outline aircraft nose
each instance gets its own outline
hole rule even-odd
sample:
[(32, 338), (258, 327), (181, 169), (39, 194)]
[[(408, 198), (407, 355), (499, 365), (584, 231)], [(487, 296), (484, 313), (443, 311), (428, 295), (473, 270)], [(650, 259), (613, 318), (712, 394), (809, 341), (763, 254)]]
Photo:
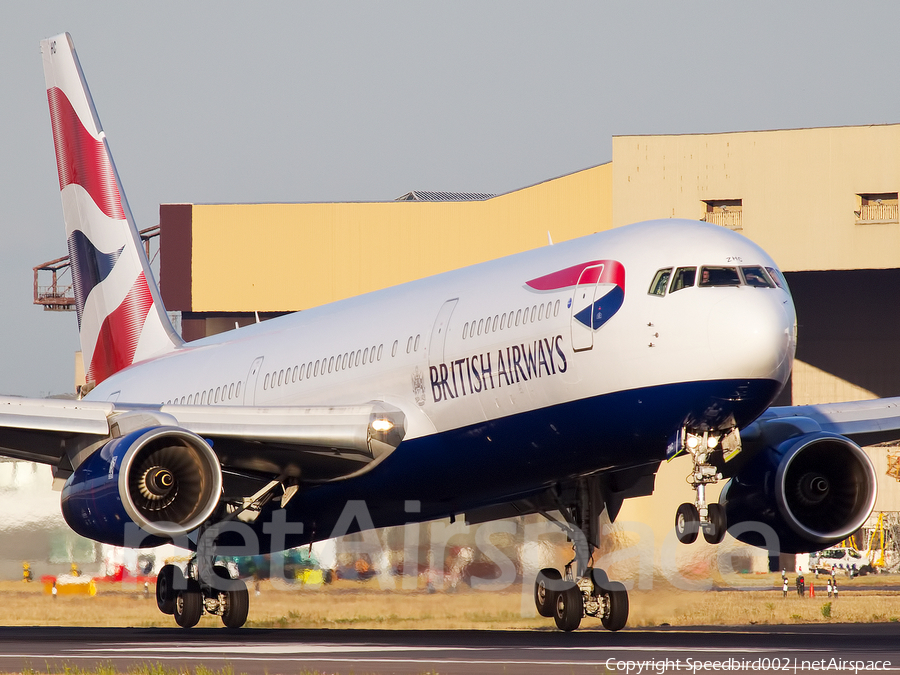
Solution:
[(792, 303), (785, 295), (774, 290), (742, 287), (737, 289), (727, 289), (731, 292), (713, 307), (709, 317), (708, 334), (711, 352), (720, 368), (735, 377), (768, 378), (784, 383), (790, 375), (794, 352), (794, 312)]

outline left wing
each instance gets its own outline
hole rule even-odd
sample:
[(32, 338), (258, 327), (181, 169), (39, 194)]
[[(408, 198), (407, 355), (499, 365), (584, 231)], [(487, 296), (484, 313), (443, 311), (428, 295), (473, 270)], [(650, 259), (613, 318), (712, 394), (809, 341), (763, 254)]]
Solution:
[(106, 402), (0, 397), (0, 454), (13, 458), (53, 465), (56, 477), (64, 477), (105, 443), (136, 430), (163, 426), (184, 429), (202, 437), (213, 449), (225, 470), (247, 471), (268, 476), (304, 476), (304, 480), (324, 481), (347, 477), (371, 468), (398, 446), (405, 434), (405, 417), (402, 411), (379, 400), (350, 406), (252, 407), (153, 405), (133, 405)]

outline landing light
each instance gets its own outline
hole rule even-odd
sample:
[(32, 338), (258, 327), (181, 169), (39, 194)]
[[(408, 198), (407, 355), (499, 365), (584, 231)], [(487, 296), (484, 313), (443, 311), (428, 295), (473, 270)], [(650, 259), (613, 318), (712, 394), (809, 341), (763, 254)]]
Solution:
[(687, 447), (692, 450), (697, 448), (700, 443), (700, 439), (696, 436), (688, 435), (686, 443)]
[(394, 424), (390, 420), (386, 419), (375, 419), (371, 424), (372, 430), (379, 432), (385, 432), (389, 431), (393, 428)]
[(713, 436), (709, 436), (707, 440), (707, 445), (709, 449), (714, 449), (718, 444), (718, 437)]

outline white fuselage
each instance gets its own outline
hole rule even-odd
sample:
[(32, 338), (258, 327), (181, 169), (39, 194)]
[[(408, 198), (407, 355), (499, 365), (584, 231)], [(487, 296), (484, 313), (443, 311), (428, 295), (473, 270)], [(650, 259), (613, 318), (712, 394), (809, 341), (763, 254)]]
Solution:
[[(643, 223), (566, 242), (360, 296), (197, 341), (165, 357), (136, 364), (100, 384), (88, 398), (135, 403), (176, 403), (268, 406), (354, 403), (382, 399), (400, 407), (410, 419), (407, 439), (587, 397), (678, 382), (750, 378), (785, 382), (792, 366), (795, 316), (789, 294), (780, 288), (729, 287), (687, 288), (661, 297), (647, 293), (656, 271), (665, 267), (748, 264), (775, 267), (774, 263), (757, 245), (721, 227), (684, 221), (668, 220)], [(538, 292), (526, 286), (528, 280), (583, 262), (604, 259), (617, 259), (625, 268), (625, 301), (615, 317), (594, 332), (592, 347), (579, 351), (572, 349), (573, 317), (573, 287)], [(546, 361), (532, 373), (524, 360), (511, 364), (513, 346), (543, 350)], [(453, 390), (434, 385), (431, 368), (446, 364)], [(444, 326), (438, 335), (435, 324), (444, 304), (456, 300)], [(473, 359), (481, 372), (490, 358), (491, 374), (472, 379)], [(499, 373), (501, 354), (510, 375)], [(255, 360), (260, 365), (258, 374), (250, 373)], [(417, 375), (424, 390), (415, 391)]]

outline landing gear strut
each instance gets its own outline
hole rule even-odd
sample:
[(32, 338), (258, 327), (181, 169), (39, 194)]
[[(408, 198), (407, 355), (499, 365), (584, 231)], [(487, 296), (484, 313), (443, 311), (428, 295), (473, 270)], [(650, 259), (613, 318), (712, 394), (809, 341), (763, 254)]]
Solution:
[(553, 617), (558, 629), (568, 632), (578, 628), (584, 616), (599, 617), (606, 630), (617, 631), (624, 627), (627, 621), (629, 606), (627, 591), (623, 584), (609, 580), (604, 570), (588, 566), (599, 541), (599, 517), (603, 504), (596, 476), (578, 480), (574, 508), (570, 508), (560, 503), (559, 508), (565, 519), (565, 524), (541, 510), (542, 515), (565, 531), (573, 543), (575, 558), (566, 565), (564, 574), (553, 568), (542, 569), (537, 576), (534, 589), (534, 598), (537, 611), (542, 617)]
[(695, 501), (691, 503), (683, 503), (677, 509), (675, 519), (675, 535), (681, 543), (688, 544), (693, 543), (701, 530), (706, 541), (713, 545), (721, 543), (727, 529), (727, 522), (724, 510), (720, 504), (706, 502), (706, 486), (714, 484), (723, 478), (712, 461), (714, 455), (723, 456), (730, 456), (740, 451), (740, 437), (737, 428), (725, 434), (718, 434), (708, 431), (693, 433), (682, 430), (680, 451), (687, 451), (691, 456), (693, 468), (686, 480), (695, 491)]

